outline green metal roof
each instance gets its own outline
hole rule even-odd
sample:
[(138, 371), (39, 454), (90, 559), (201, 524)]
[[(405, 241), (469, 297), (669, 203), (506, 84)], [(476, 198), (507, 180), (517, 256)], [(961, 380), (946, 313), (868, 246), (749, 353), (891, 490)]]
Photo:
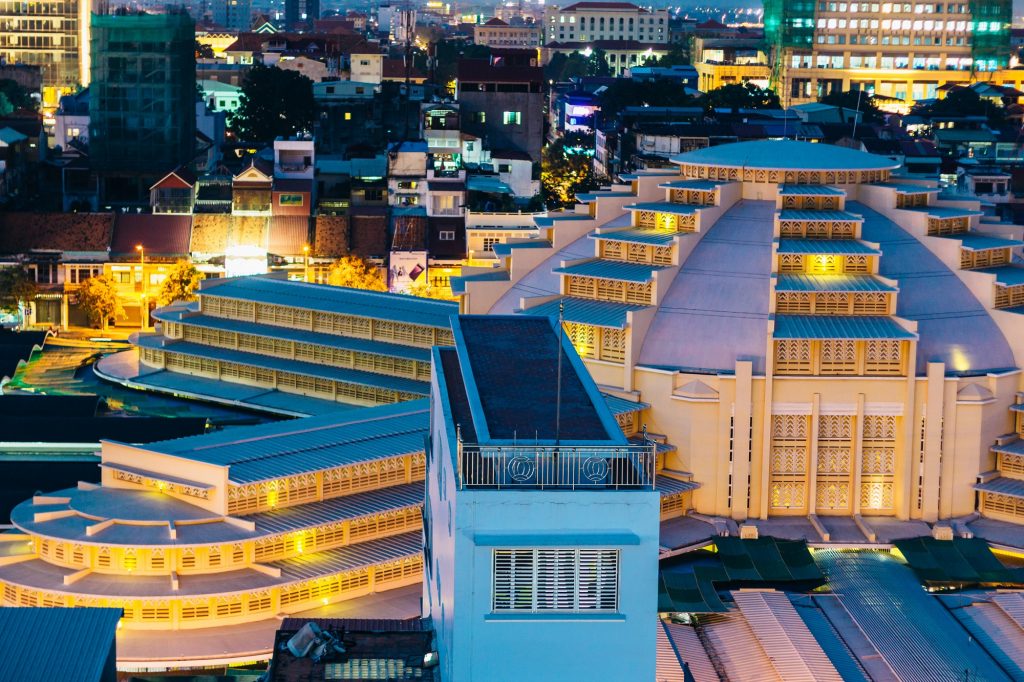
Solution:
[(703, 191), (713, 191), (720, 187), (731, 183), (731, 181), (719, 181), (694, 179), (695, 180), (682, 180), (658, 184), (658, 188), (675, 189), (685, 189)]
[(1009, 583), (1024, 586), (1024, 568), (1011, 569), (1006, 567), (994, 556), (985, 540), (978, 538), (964, 538), (954, 537), (952, 541), (935, 539), (931, 537), (920, 537), (910, 539), (896, 540), (895, 544), (916, 574), (926, 583)]
[(559, 314), (559, 304), (564, 303), (563, 320), (569, 322), (609, 328), (622, 329), (626, 327), (628, 313), (633, 311), (642, 310), (648, 306), (601, 301), (570, 297), (559, 298), (521, 311), (522, 314), (557, 318)]
[(634, 282), (649, 282), (653, 277), (653, 273), (665, 269), (664, 267), (599, 259), (595, 259), (572, 265), (553, 269), (557, 273), (615, 280)]
[(776, 290), (788, 292), (897, 292), (898, 288), (885, 284), (871, 275), (814, 275), (792, 274), (779, 274), (777, 277)]
[(677, 155), (671, 158), (674, 163), (714, 166), (805, 171), (832, 170), (889, 170), (898, 168), (899, 164), (885, 157), (834, 145), (788, 140), (757, 140), (718, 145)]
[(792, 220), (800, 221), (817, 220), (842, 221), (850, 221), (863, 222), (863, 217), (846, 211), (830, 210), (780, 210), (779, 219), (783, 221)]
[(577, 201), (581, 203), (590, 203), (600, 198), (615, 197), (628, 197), (635, 196), (631, 191), (600, 191), (599, 192), (581, 193), (576, 195)]
[(631, 204), (624, 206), (624, 210), (635, 211), (652, 211), (677, 215), (691, 215), (697, 212), (704, 207), (695, 205), (683, 204), (665, 201), (667, 202), (643, 202)]
[(941, 235), (942, 238), (953, 239), (959, 240), (963, 249), (970, 251), (980, 251), (1019, 247), (1024, 245), (1024, 241), (996, 237), (977, 232), (972, 231), (963, 233), (950, 235)]
[(892, 318), (881, 316), (790, 315), (775, 315), (774, 339), (853, 339), (857, 340), (894, 339), (913, 340), (918, 336), (905, 330)]
[(779, 186), (779, 194), (785, 196), (845, 196), (846, 192), (844, 190), (834, 187), (822, 185), (808, 185), (787, 184)]
[(850, 239), (802, 239), (784, 238), (779, 240), (778, 254), (832, 255), (881, 255), (881, 251), (858, 240)]
[(998, 267), (981, 269), (975, 271), (995, 275), (997, 283), (1004, 286), (1015, 286), (1024, 284), (1024, 267), (1020, 267), (1012, 265)]
[(650, 405), (646, 403), (621, 398), (607, 393), (603, 393), (606, 402), (613, 415), (617, 416), (621, 414), (634, 413), (650, 407)]
[(593, 232), (590, 237), (597, 240), (637, 243), (661, 246), (668, 246), (674, 243), (675, 238), (683, 234), (673, 230), (662, 230), (637, 228), (599, 234)]
[(211, 296), (273, 304), (325, 312), (351, 315), (449, 329), (451, 316), (458, 313), (458, 303), (404, 295), (333, 286), (291, 281), (265, 276), (252, 276), (205, 281), (199, 292), (200, 297)]

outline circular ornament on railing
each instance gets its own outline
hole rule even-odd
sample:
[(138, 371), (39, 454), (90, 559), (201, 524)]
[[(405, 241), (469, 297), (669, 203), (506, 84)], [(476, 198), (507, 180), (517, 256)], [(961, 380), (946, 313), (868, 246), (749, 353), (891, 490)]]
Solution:
[(507, 469), (511, 478), (517, 482), (523, 482), (533, 477), (536, 470), (536, 466), (533, 460), (523, 455), (517, 455), (507, 462)]
[(582, 468), (582, 472), (585, 478), (592, 482), (596, 482), (604, 480), (607, 476), (609, 471), (609, 466), (607, 460), (601, 457), (591, 456), (584, 461)]

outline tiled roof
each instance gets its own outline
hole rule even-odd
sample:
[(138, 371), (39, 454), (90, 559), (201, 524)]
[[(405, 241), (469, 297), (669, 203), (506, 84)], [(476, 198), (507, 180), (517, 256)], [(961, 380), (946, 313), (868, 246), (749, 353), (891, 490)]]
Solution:
[(348, 216), (334, 216), (318, 215), (315, 220), (315, 234), (314, 255), (321, 257), (339, 257), (348, 253)]
[(309, 228), (310, 219), (305, 216), (273, 216), (270, 221), (267, 250), (271, 253), (282, 256), (295, 256), (304, 254), (303, 248), (309, 245)]
[(793, 315), (776, 315), (774, 339), (856, 339), (860, 340), (891, 339), (914, 340), (917, 335), (907, 331), (891, 318), (882, 316)]
[(562, 314), (565, 322), (585, 324), (618, 329), (624, 329), (627, 322), (627, 313), (647, 308), (643, 305), (599, 301), (570, 297), (565, 297), (522, 310), (522, 314), (534, 316), (558, 317), (560, 303), (563, 307)]
[(187, 256), (189, 252), (192, 215), (142, 214), (127, 214), (117, 214), (110, 249), (112, 255), (136, 254), (136, 245), (143, 245), (146, 255), (161, 256)]
[(64, 251), (89, 251), (106, 252), (110, 246), (115, 216), (111, 213), (0, 213), (0, 253), (7, 254), (21, 253), (34, 249), (44, 249)]
[(239, 216), (220, 214), (195, 214), (193, 218), (193, 222), (190, 252), (222, 254), (231, 246), (253, 246), (266, 249), (270, 218), (259, 216)]
[(588, 277), (635, 282), (646, 282), (652, 279), (654, 273), (664, 269), (664, 267), (633, 263), (595, 259), (554, 269), (554, 272), (558, 273)]

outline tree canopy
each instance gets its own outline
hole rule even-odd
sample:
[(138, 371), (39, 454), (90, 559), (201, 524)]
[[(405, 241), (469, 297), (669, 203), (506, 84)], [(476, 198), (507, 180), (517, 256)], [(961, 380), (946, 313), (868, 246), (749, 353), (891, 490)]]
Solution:
[(833, 106), (861, 112), (861, 121), (867, 123), (883, 123), (884, 115), (873, 102), (870, 96), (856, 90), (841, 92), (833, 92), (820, 98), (819, 102)]
[(631, 106), (676, 107), (699, 106), (699, 102), (693, 97), (685, 93), (682, 87), (670, 80), (660, 79), (653, 81), (638, 81), (631, 79), (617, 79), (614, 83), (608, 86), (600, 95), (602, 121), (612, 121), (624, 107)]
[(415, 296), (425, 298), (441, 300), (455, 300), (444, 288), (431, 286), (424, 278), (421, 281), (413, 282), (409, 287), (406, 293)]
[(387, 284), (381, 270), (368, 261), (356, 255), (346, 255), (331, 264), (328, 274), (328, 284), (338, 286), (377, 291), (387, 291)]
[(568, 55), (561, 53), (554, 54), (545, 67), (545, 77), (555, 82), (566, 81), (570, 79), (588, 76), (599, 77), (607, 77), (612, 75), (604, 50), (596, 49), (588, 56), (576, 50)]
[(435, 82), (440, 86), (445, 87), (456, 78), (459, 59), (489, 59), (491, 52), (489, 46), (473, 44), (457, 40), (441, 40), (434, 45), (435, 66), (434, 73)]
[(293, 71), (255, 64), (242, 83), (238, 109), (229, 122), (240, 140), (255, 142), (270, 142), (279, 136), (288, 137), (302, 131), (311, 131), (317, 115), (318, 108), (313, 95), (312, 80)]
[(23, 108), (35, 110), (37, 103), (31, 92), (12, 79), (4, 78), (0, 80), (0, 115), (6, 115)]
[(20, 307), (26, 306), (34, 299), (37, 292), (37, 285), (29, 271), (21, 266), (14, 266), (0, 269), (0, 311), (14, 313), (18, 311)]
[(111, 318), (124, 318), (125, 314), (122, 303), (117, 294), (117, 288), (113, 279), (109, 275), (103, 274), (88, 278), (77, 290), (76, 294), (80, 305), (88, 316), (91, 325), (105, 330)]
[(1005, 120), (1005, 111), (1004, 107), (987, 98), (983, 98), (973, 89), (964, 87), (951, 90), (945, 97), (920, 108), (922, 114), (929, 117), (944, 116), (958, 117), (969, 116), (986, 116), (989, 124), (995, 127), (1001, 126)]
[(591, 191), (600, 187), (601, 183), (594, 175), (592, 167), (592, 158), (590, 154), (572, 152), (567, 149), (564, 141), (560, 140), (544, 148), (541, 175), (541, 185), (545, 200), (549, 208), (574, 206), (577, 193)]
[(775, 109), (780, 108), (780, 102), (776, 93), (770, 89), (760, 87), (750, 82), (743, 84), (727, 84), (708, 92), (705, 97), (705, 101), (708, 107), (715, 109), (720, 108), (728, 108), (735, 114), (741, 109)]
[(175, 263), (170, 269), (165, 279), (161, 284), (156, 299), (159, 306), (167, 305), (176, 301), (193, 301), (197, 298), (195, 292), (199, 287), (200, 281), (205, 277), (192, 264), (187, 261), (182, 260)]

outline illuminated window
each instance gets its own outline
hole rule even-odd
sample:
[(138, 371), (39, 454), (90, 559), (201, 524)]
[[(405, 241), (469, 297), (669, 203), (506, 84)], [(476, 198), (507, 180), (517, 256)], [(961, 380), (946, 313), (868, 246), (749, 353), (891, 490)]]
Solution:
[(348, 121), (351, 120), (352, 117), (351, 112), (345, 112), (344, 115), (344, 120)]
[(280, 194), (279, 204), (283, 206), (302, 206), (304, 202), (302, 194)]
[(521, 125), (521, 112), (515, 111), (504, 111), (503, 114), (503, 123), (506, 125)]

